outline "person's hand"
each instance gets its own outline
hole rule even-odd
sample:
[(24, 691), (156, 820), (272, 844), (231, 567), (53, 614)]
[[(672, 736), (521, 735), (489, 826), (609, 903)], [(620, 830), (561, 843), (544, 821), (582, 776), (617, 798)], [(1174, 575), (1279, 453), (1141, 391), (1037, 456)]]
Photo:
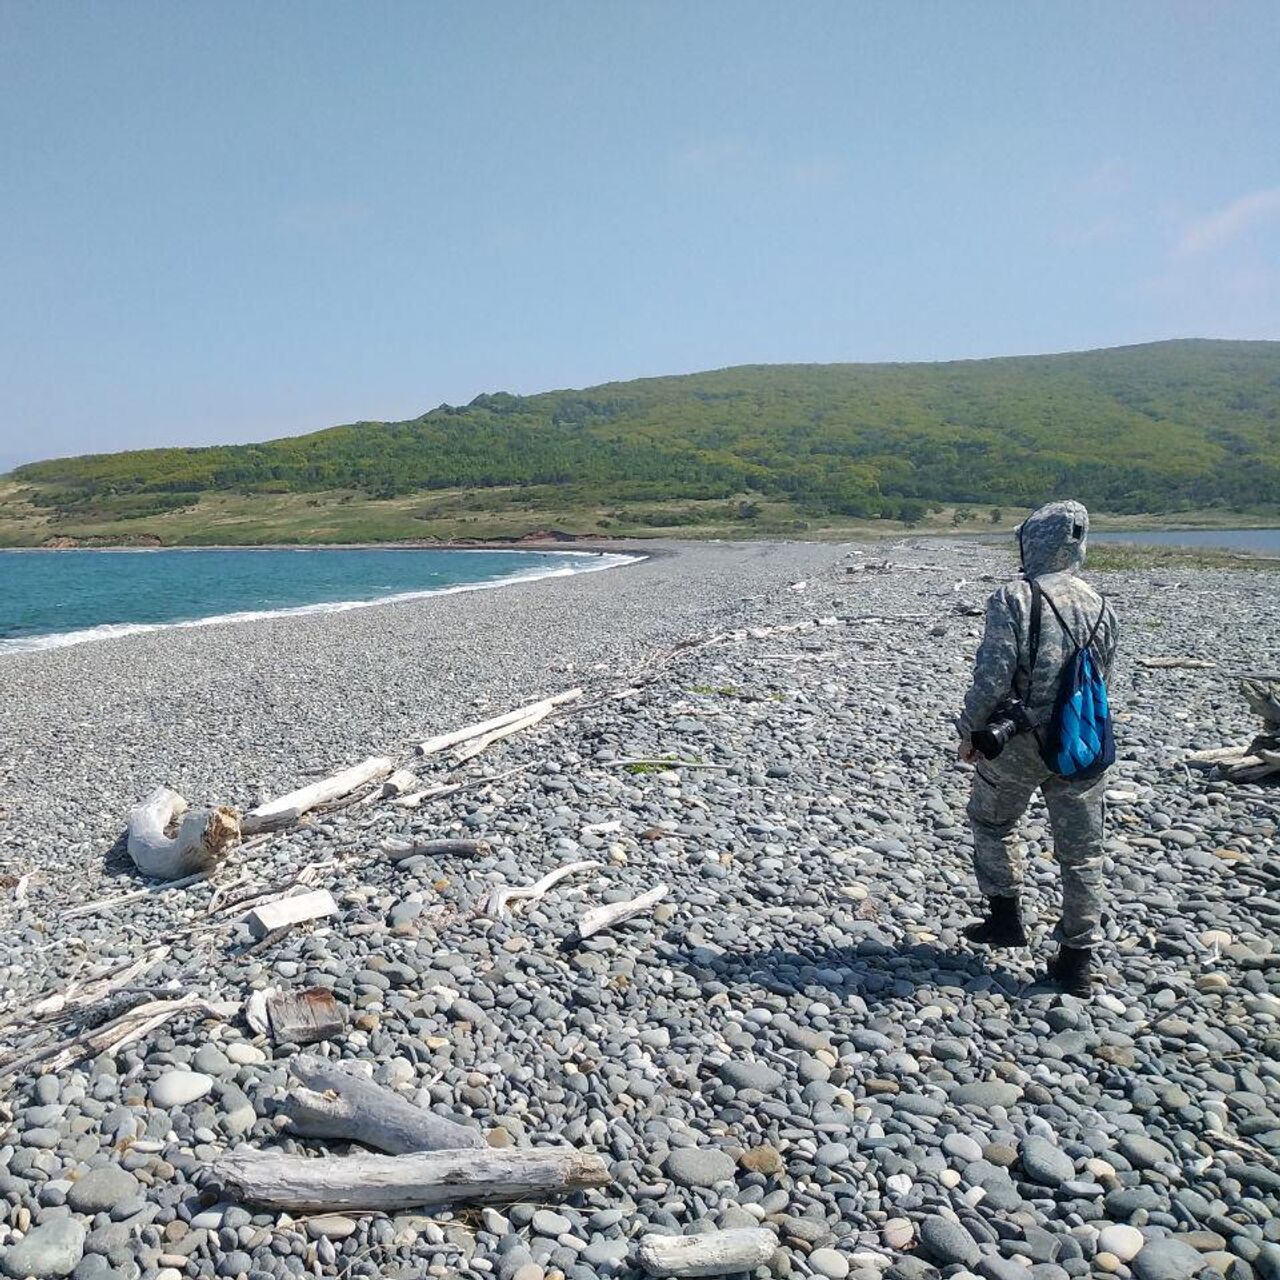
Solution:
[(979, 757), (979, 752), (974, 746), (969, 738), (964, 738), (959, 742), (958, 753), (958, 759), (962, 762), (971, 764), (976, 762)]

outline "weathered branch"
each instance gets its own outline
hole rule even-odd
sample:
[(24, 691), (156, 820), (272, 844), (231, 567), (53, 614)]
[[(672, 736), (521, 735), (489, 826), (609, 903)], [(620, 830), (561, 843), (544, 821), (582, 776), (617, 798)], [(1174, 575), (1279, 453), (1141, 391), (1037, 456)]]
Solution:
[(580, 917), (576, 927), (577, 941), (585, 940), (602, 931), (624, 922), (650, 909), (669, 892), (667, 884), (661, 884), (632, 900), (609, 904), (590, 909)]
[(702, 762), (677, 759), (634, 757), (611, 759), (602, 763), (607, 767), (614, 768), (637, 766), (660, 767), (665, 770), (694, 769), (728, 770), (732, 765), (709, 762)]
[(439, 799), (461, 792), (469, 792), (489, 787), (525, 772), (534, 766), (530, 763), (526, 763), (494, 775), (477, 777), (466, 781), (439, 784), (392, 799), (391, 804), (406, 808), (417, 808), (425, 801)]
[(599, 868), (602, 864), (588, 859), (567, 864), (550, 872), (530, 886), (514, 887), (503, 884), (492, 889), (485, 899), (483, 905), (484, 913), (491, 918), (500, 919), (509, 914), (509, 906), (515, 902), (532, 902), (541, 899), (555, 884), (574, 874)]
[(470, 857), (481, 856), (490, 852), (491, 846), (484, 840), (456, 838), (445, 838), (425, 840), (402, 839), (393, 837), (384, 841), (381, 847), (384, 856), (390, 861), (399, 862), (415, 856), (426, 856), (438, 858), (451, 857)]
[(211, 871), (200, 871), (191, 875), (167, 882), (160, 886), (153, 886), (132, 891), (128, 893), (77, 905), (62, 912), (60, 918), (64, 920), (84, 915), (96, 914), (105, 910), (143, 899), (164, 891), (186, 888), (209, 879)]
[(451, 795), (462, 789), (462, 783), (451, 783), (432, 786), (391, 799), (393, 805), (403, 808), (417, 808), (426, 800), (436, 799)]
[(30, 1052), (12, 1055), (0, 1064), (0, 1073), (7, 1075), (17, 1073), (37, 1063), (46, 1062), (45, 1071), (60, 1071), (84, 1057), (105, 1053), (114, 1053), (127, 1044), (155, 1029), (177, 1014), (186, 1011), (202, 1011), (210, 1017), (220, 1017), (228, 1011), (204, 1001), (192, 992), (179, 998), (142, 1003), (93, 1029), (83, 1032), (60, 1044), (45, 1045)]
[(1188, 762), (1195, 763), (1215, 764), (1225, 761), (1237, 761), (1249, 755), (1248, 745), (1208, 749), (1192, 752), (1186, 757)]
[(31, 1004), (7, 1010), (0, 1022), (0, 1031), (20, 1022), (24, 1025), (20, 1036), (35, 1029), (60, 1024), (79, 1017), (95, 1005), (106, 1004), (110, 997), (134, 984), (151, 969), (167, 957), (170, 949), (167, 945), (160, 945), (141, 957), (119, 965), (112, 971), (101, 973), (83, 985), (73, 982)]

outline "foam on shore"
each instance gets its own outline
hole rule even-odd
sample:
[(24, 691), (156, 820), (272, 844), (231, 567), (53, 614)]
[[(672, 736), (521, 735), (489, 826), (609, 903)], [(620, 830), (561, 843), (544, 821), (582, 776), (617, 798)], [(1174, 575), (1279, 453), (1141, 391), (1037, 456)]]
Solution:
[(237, 611), (189, 619), (147, 623), (113, 623), (22, 638), (0, 639), (0, 655), (58, 649), (86, 643), (157, 631), (215, 626), (280, 618), (335, 613), (456, 594), (499, 588), (552, 577), (565, 577), (628, 565), (647, 558), (641, 554), (597, 553), (581, 551), (557, 551), (546, 553), (581, 561), (550, 568), (541, 568), (502, 576), (494, 579), (397, 593), (365, 599), (321, 602), (270, 609)]

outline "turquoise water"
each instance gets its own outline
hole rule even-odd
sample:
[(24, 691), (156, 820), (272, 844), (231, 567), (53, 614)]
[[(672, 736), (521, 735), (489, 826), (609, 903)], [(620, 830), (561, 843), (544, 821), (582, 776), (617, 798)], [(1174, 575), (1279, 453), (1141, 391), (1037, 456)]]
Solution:
[(1254, 529), (1176, 530), (1090, 533), (1089, 537), (1092, 542), (1122, 542), (1185, 547), (1204, 547), (1223, 548), (1265, 554), (1280, 554), (1280, 528), (1255, 528)]
[(0, 652), (53, 647), (166, 626), (204, 625), (287, 613), (326, 612), (436, 593), (502, 585), (517, 580), (593, 570), (625, 562), (627, 557), (588, 553), (363, 549), (231, 549), (135, 551), (79, 550), (39, 552), (0, 551)]

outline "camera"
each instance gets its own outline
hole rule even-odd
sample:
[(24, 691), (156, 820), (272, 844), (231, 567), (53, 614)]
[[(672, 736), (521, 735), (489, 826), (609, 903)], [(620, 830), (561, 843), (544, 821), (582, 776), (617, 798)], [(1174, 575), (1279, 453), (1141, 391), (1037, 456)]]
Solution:
[(1030, 728), (1030, 722), (1023, 704), (1018, 698), (1008, 698), (997, 705), (985, 726), (974, 731), (971, 736), (971, 743), (983, 757), (989, 760), (998, 757), (1012, 737)]

